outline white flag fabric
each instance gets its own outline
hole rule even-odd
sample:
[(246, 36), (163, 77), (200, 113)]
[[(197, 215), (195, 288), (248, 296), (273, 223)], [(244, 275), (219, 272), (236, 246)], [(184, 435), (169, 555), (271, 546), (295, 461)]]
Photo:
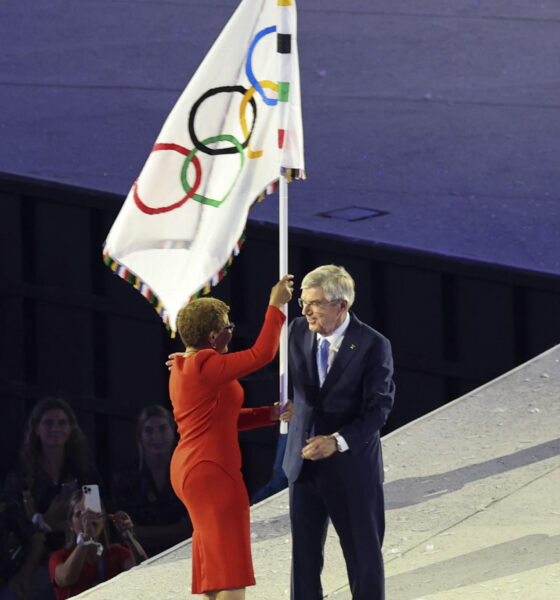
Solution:
[(300, 100), (299, 69), (296, 36), (296, 0), (242, 0), (240, 4), (199, 67), (169, 115), (141, 172), (131, 189), (108, 235), (103, 251), (104, 261), (116, 274), (133, 284), (154, 306), (168, 328), (174, 332), (179, 309), (202, 293), (208, 293), (223, 277), (232, 259), (240, 250), (249, 209), (256, 199), (273, 190), (282, 171), (290, 178), (304, 178), (303, 137)]

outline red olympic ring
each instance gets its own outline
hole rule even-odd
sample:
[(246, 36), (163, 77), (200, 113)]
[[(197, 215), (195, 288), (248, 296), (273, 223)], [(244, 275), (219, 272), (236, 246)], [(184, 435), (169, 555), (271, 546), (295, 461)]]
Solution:
[[(138, 179), (133, 185), (133, 194), (134, 200), (138, 208), (145, 213), (152, 215), (171, 211), (180, 207), (190, 198), (194, 195), (200, 185), (201, 177), (201, 166), (198, 158), (194, 155), (191, 160), (195, 167), (196, 173), (196, 180), (192, 187), (182, 199), (171, 205), (155, 208), (150, 207), (143, 202), (139, 197), (137, 188), (138, 184)], [(162, 150), (172, 150), (189, 157), (191, 151), (177, 144), (155, 144), (152, 150), (154, 152)]]

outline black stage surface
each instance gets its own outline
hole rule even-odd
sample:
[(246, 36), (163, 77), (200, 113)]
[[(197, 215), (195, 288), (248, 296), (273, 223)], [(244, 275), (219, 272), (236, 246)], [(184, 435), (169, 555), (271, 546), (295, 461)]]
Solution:
[[(554, 275), (560, 274), (560, 168), (560, 62), (557, 55), (560, 36), (560, 5), (554, 0), (300, 0), (298, 7), (302, 96), (308, 180), (290, 186), (290, 226), (313, 232)], [(2, 0), (0, 11), (0, 90), (1, 122), (0, 171), (125, 196), (141, 168), (167, 114), (237, 4), (236, 0), (185, 1), (141, 0)], [(274, 196), (255, 208), (251, 218), (261, 222), (277, 222), (277, 210)]]

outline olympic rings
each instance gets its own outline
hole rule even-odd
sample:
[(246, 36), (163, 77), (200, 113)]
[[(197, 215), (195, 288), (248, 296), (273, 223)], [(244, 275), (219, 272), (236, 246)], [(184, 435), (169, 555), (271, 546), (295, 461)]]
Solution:
[[(142, 173), (133, 185), (133, 197), (138, 208), (145, 213), (152, 215), (168, 212), (180, 207), (190, 198), (201, 203), (216, 207), (220, 206), (229, 196), (237, 182), (243, 169), (246, 157), (243, 149), (248, 148), (247, 154), (248, 158), (257, 158), (263, 155), (263, 150), (253, 151), (250, 147), (250, 140), (255, 128), (257, 117), (257, 105), (253, 96), (257, 91), (264, 103), (270, 106), (274, 106), (278, 103), (278, 99), (270, 98), (265, 95), (263, 88), (268, 88), (278, 93), (278, 84), (267, 80), (259, 82), (254, 75), (252, 67), (252, 59), (257, 44), (267, 35), (276, 32), (277, 28), (273, 26), (264, 29), (257, 33), (250, 46), (247, 56), (245, 67), (247, 77), (253, 87), (247, 89), (240, 85), (213, 88), (204, 93), (192, 106), (189, 113), (188, 130), (194, 149), (190, 150), (177, 144), (158, 143), (153, 147), (152, 152), (168, 150), (174, 151), (184, 155), (185, 159), (180, 174), (181, 183), (186, 193), (184, 197), (170, 205), (156, 208), (150, 207), (142, 201), (138, 192), (138, 180)], [(242, 143), (233, 135), (225, 134), (209, 137), (200, 142), (195, 132), (194, 122), (197, 111), (205, 100), (217, 94), (234, 92), (244, 95), (240, 105), (240, 118), (241, 128), (245, 139)], [(240, 166), (233, 182), (222, 199), (218, 200), (206, 197), (196, 192), (200, 185), (202, 174), (201, 162), (196, 155), (197, 150), (212, 156), (238, 153), (240, 157)], [(187, 179), (188, 168), (192, 161), (194, 165), (196, 176), (194, 184), (190, 185)], [(247, 124), (246, 111), (249, 102), (253, 111), (253, 120), (250, 130)], [(231, 142), (230, 146), (213, 149), (207, 145), (220, 141)]]
[[(185, 190), (187, 193), (182, 199), (171, 205), (155, 208), (146, 205), (141, 199), (138, 193), (138, 178), (133, 185), (133, 194), (134, 200), (138, 208), (144, 213), (152, 215), (171, 211), (178, 208), (184, 204), (189, 198), (193, 197), (200, 184), (202, 174), (200, 162), (197, 157), (195, 157), (191, 151), (184, 147), (176, 144), (161, 144), (155, 144), (152, 149), (151, 153), (158, 151), (171, 150), (187, 156), (187, 160), (192, 161), (195, 167), (196, 173), (196, 179), (193, 187)], [(192, 155), (191, 159), (188, 158)]]
[(197, 160), (195, 155), (198, 150), (193, 150), (186, 158), (181, 173), (181, 178), (184, 189), (189, 195), (192, 191), (192, 198), (198, 202), (216, 207), (220, 206), (228, 197), (236, 183), (243, 168), (245, 160), (245, 155), (243, 151), (243, 146), (233, 135), (224, 134), (207, 138), (200, 143), (205, 146), (208, 144), (220, 141), (227, 141), (232, 143), (239, 154), (241, 160), (239, 169), (230, 187), (224, 197), (220, 200), (211, 199), (193, 192), (194, 186), (191, 190), (187, 180), (187, 170), (191, 161)]
[[(211, 149), (205, 146), (203, 142), (200, 142), (194, 131), (194, 120), (196, 112), (204, 100), (214, 95), (225, 92), (238, 92), (245, 95), (247, 91), (243, 86), (225, 86), (224, 87), (214, 88), (207, 91), (196, 101), (191, 110), (189, 116), (188, 128), (191, 139), (196, 148), (205, 153), (210, 155), (229, 154), (234, 154), (239, 151), (235, 145), (226, 148), (216, 149)], [(247, 139), (241, 144), (242, 149), (246, 147), (255, 125), (257, 112), (256, 102), (252, 98), (251, 103), (253, 110), (253, 123), (250, 131), (247, 135)]]

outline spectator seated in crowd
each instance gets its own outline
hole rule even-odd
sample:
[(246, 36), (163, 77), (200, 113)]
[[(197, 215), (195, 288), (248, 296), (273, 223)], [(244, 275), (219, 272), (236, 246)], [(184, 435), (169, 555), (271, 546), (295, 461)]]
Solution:
[(27, 423), (21, 450), (21, 461), (19, 467), (7, 475), (4, 491), (9, 496), (22, 504), (29, 519), (38, 531), (44, 533), (45, 551), (28, 584), (28, 594), (20, 597), (32, 600), (43, 600), (54, 597), (48, 575), (46, 561), (50, 552), (63, 547), (68, 500), (73, 491), (86, 483), (97, 483), (99, 479), (97, 472), (91, 461), (84, 435), (77, 422), (74, 411), (64, 400), (54, 397), (48, 397), (39, 401), (33, 408)]
[(106, 515), (86, 509), (83, 493), (79, 490), (72, 494), (69, 502), (66, 547), (53, 553), (49, 560), (49, 569), (57, 600), (64, 600), (80, 593), (131, 568), (148, 557), (134, 535), (132, 521), (125, 512), (120, 511), (113, 515), (107, 515), (113, 522), (123, 544), (109, 544), (106, 528)]
[(187, 511), (176, 496), (171, 486), (169, 471), (170, 459), (177, 442), (176, 426), (170, 411), (159, 405), (151, 405), (144, 408), (138, 417), (136, 433), (138, 460), (132, 467), (116, 473), (113, 479), (113, 506), (124, 509), (134, 521), (137, 538), (150, 557), (192, 536), (192, 526)]

